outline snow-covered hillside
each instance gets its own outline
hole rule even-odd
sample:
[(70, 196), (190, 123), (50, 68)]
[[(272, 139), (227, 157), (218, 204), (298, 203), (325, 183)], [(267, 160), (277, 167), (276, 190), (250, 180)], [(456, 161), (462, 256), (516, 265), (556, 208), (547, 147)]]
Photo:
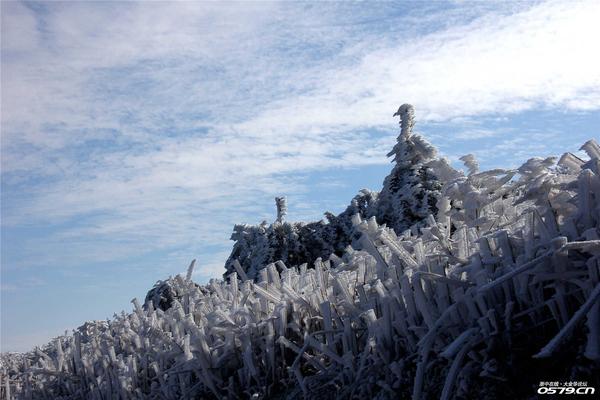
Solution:
[(70, 335), (61, 336), (43, 348), (23, 355), (3, 355), (3, 388), (17, 398), (89, 399), (284, 398), (475, 399), (536, 398), (540, 381), (585, 381), (600, 391), (600, 146), (593, 139), (581, 146), (588, 158), (583, 160), (569, 152), (560, 158), (532, 158), (516, 170), (479, 171), (474, 156), (464, 156), (468, 175), (450, 167), (423, 138), (413, 133), (413, 107), (401, 106), (401, 133), (391, 154), (396, 162), (380, 193), (366, 191), (359, 194), (345, 212), (337, 216), (328, 215), (329, 223), (288, 223), (280, 216), (273, 225), (237, 226), (234, 231), (235, 244), (224, 279), (200, 286), (190, 280), (191, 273), (161, 282), (142, 304), (134, 299), (134, 309), (107, 322), (90, 323)]

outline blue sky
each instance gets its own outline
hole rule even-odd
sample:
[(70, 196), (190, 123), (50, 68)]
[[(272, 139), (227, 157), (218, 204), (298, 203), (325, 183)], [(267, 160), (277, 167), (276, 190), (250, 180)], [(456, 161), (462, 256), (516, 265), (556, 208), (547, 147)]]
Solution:
[(417, 108), (417, 129), (454, 162), (463, 154), (475, 153), (483, 167), (516, 166), (531, 157), (575, 151), (589, 138), (600, 138), (600, 57), (598, 49), (600, 2), (460, 2), (352, 3), (270, 3), (2, 2), (2, 115), (2, 165), (1, 350), (26, 350), (90, 319), (103, 319), (130, 307), (132, 297), (142, 298), (155, 281), (184, 271), (192, 258), (198, 258), (194, 279), (201, 282), (220, 275), (231, 246), (229, 238), (234, 224), (274, 220), (276, 195), (288, 195), (290, 220), (319, 219), (326, 210), (340, 212), (361, 187), (378, 190), (391, 165), (385, 156), (397, 137), (397, 122), (391, 116), (400, 104), (410, 102)]

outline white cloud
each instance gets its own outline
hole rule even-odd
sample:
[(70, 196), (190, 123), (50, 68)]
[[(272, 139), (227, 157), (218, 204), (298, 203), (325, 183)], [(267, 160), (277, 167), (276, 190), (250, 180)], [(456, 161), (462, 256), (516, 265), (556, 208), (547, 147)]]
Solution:
[(501, 133), (499, 131), (495, 131), (487, 129), (470, 129), (454, 133), (452, 136), (453, 139), (460, 140), (475, 140), (479, 139), (495, 137)]
[(468, 24), (404, 42), (390, 44), (365, 53), (357, 64), (343, 66), (323, 73), (320, 88), (313, 93), (277, 103), (256, 117), (242, 123), (239, 129), (248, 132), (294, 135), (314, 129), (325, 131), (374, 126), (380, 126), (387, 121), (394, 105), (404, 100), (415, 104), (421, 120), (442, 120), (485, 113), (512, 113), (538, 107), (596, 109), (600, 108), (600, 54), (594, 51), (600, 32), (596, 19), (600, 12), (600, 2), (543, 3), (521, 13), (498, 18), (494, 15), (480, 18)]
[[(73, 243), (73, 264), (93, 253), (94, 243), (113, 241), (132, 243), (98, 256), (108, 259), (148, 247), (167, 248), (177, 243), (202, 243), (224, 247), (233, 222), (254, 222), (270, 217), (272, 205), (264, 202), (275, 194), (303, 193), (305, 183), (297, 173), (386, 162), (384, 155), (394, 139), (392, 113), (401, 102), (412, 102), (417, 108), (419, 121), (449, 121), (489, 113), (505, 114), (538, 107), (596, 110), (600, 107), (600, 57), (595, 49), (600, 30), (595, 17), (600, 11), (599, 2), (586, 2), (492, 5), (470, 3), (441, 11), (394, 13), (392, 3), (375, 10), (357, 5), (303, 5), (275, 3), (224, 5), (205, 3), (46, 3), (30, 6), (19, 3), (2, 3), (2, 141), (3, 178), (20, 198), (3, 210), (4, 225), (12, 226), (28, 223), (56, 225), (68, 221), (70, 225), (51, 236), (35, 239), (27, 245), (48, 251), (65, 239)], [(488, 138), (494, 134), (483, 129), (460, 130), (447, 139)]]

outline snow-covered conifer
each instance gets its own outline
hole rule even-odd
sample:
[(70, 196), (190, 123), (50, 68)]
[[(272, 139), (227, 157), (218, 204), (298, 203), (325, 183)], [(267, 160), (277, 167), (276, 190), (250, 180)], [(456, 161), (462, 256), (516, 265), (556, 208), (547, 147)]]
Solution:
[(412, 105), (403, 104), (393, 116), (400, 115), (401, 132), (393, 149), (388, 153), (388, 157), (393, 156), (395, 165), (391, 173), (384, 180), (383, 188), (378, 197), (376, 216), (379, 223), (385, 223), (399, 233), (425, 220), (429, 214), (437, 213), (436, 205), (442, 185), (428, 164), (436, 159), (436, 150), (422, 137), (413, 133), (414, 121), (414, 109)]

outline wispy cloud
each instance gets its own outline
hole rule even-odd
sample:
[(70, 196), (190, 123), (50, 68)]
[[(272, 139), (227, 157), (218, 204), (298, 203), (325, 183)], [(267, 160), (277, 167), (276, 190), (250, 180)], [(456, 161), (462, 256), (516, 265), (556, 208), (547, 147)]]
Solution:
[[(76, 2), (2, 2), (1, 84), (2, 250), (2, 349), (25, 349), (57, 334), (53, 329), (80, 323), (83, 318), (102, 318), (127, 305), (131, 295), (142, 294), (156, 279), (184, 271), (191, 258), (198, 258), (197, 281), (219, 275), (230, 246), (228, 239), (233, 223), (254, 223), (274, 219), (273, 195), (288, 194), (293, 218), (317, 218), (326, 206), (340, 208), (351, 199), (353, 181), (381, 183), (365, 171), (389, 169), (385, 154), (395, 141), (393, 111), (403, 101), (416, 105), (420, 129), (453, 160), (470, 151), (490, 164), (509, 165), (537, 153), (543, 155), (554, 148), (573, 147), (571, 141), (590, 136), (588, 131), (566, 137), (527, 126), (504, 126), (506, 117), (544, 110), (544, 119), (560, 126), (565, 115), (595, 112), (600, 108), (600, 56), (597, 51), (599, 2), (580, 2), (314, 3)], [(39, 304), (61, 309), (66, 297), (80, 308), (71, 314), (50, 317)], [(348, 185), (328, 185), (350, 167)]]
[[(3, 223), (6, 229), (30, 224), (55, 227), (50, 234), (38, 234), (21, 242), (26, 253), (17, 258), (20, 265), (41, 265), (50, 259), (81, 263), (89, 256), (115, 260), (148, 248), (168, 250), (176, 246), (225, 248), (233, 222), (256, 222), (270, 217), (271, 196), (282, 193), (303, 196), (307, 183), (299, 174), (309, 171), (387, 163), (384, 154), (393, 142), (391, 114), (400, 102), (412, 102), (417, 108), (421, 125), (488, 114), (508, 114), (535, 108), (562, 110), (597, 110), (600, 106), (600, 57), (595, 49), (600, 32), (596, 19), (600, 4), (593, 2), (571, 2), (483, 4), (411, 5), (396, 5), (252, 3), (230, 4), (202, 3), (2, 3), (2, 127)], [(484, 140), (495, 136), (491, 130), (462, 126), (441, 140)], [(211, 250), (210, 265), (221, 263), (225, 252)], [(71, 244), (61, 255), (51, 250), (64, 242)], [(506, 144), (522, 145), (505, 137)]]

